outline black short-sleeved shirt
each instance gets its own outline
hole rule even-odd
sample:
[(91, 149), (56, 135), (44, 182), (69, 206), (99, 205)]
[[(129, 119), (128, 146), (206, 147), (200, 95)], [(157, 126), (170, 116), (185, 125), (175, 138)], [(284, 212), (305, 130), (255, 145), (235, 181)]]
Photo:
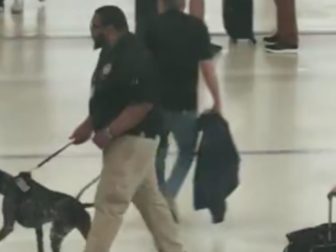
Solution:
[[(101, 51), (97, 66), (94, 72), (92, 80), (92, 90), (89, 105), (90, 116), (95, 130), (99, 130), (106, 127), (129, 105), (146, 102), (156, 105), (158, 97), (157, 88), (157, 71), (154, 63), (148, 52), (138, 42), (133, 34), (127, 32), (117, 43), (114, 47), (105, 46)], [(160, 119), (154, 108), (147, 116), (145, 120), (131, 131), (138, 132), (142, 132), (150, 134), (156, 133), (160, 124)]]
[(203, 60), (211, 59), (210, 42), (210, 37), (206, 25), (200, 20), (177, 10), (170, 10), (159, 16), (149, 28), (146, 34), (146, 45), (153, 54), (159, 68), (161, 89), (161, 101), (164, 108), (172, 110), (195, 110), (197, 106), (197, 89), (199, 62)]

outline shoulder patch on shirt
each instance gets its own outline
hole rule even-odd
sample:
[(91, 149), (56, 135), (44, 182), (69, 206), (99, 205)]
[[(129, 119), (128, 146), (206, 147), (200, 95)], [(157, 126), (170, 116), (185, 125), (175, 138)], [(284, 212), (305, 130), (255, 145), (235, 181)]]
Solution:
[(103, 68), (102, 72), (103, 76), (105, 76), (109, 74), (111, 72), (112, 68), (112, 64), (110, 63), (106, 64)]

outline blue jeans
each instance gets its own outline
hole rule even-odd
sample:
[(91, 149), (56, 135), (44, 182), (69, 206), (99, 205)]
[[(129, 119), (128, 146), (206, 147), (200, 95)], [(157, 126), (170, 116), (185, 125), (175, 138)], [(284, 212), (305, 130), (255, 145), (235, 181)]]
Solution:
[[(196, 146), (198, 133), (197, 126), (197, 113), (193, 111), (177, 112), (169, 111), (165, 111), (163, 115), (164, 127), (163, 133), (161, 136), (160, 142), (156, 158), (156, 166), (158, 181), (161, 190), (170, 196), (175, 198), (183, 184), (191, 167), (193, 161), (195, 148)], [(178, 155), (170, 176), (166, 180), (165, 171), (166, 167), (165, 162), (167, 157), (169, 144), (168, 138), (171, 133), (175, 139), (178, 149)]]

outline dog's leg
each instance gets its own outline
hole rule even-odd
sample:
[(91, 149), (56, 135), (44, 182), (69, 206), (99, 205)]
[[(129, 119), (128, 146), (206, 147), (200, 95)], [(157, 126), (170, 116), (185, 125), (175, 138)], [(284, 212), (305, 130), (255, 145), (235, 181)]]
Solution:
[(52, 252), (60, 252), (62, 242), (64, 238), (64, 236), (60, 234), (54, 234), (56, 233), (52, 234), (51, 240), (51, 244)]
[(43, 230), (41, 226), (40, 228), (36, 228), (37, 243), (38, 247), (38, 252), (44, 252), (43, 237)]
[(5, 227), (4, 227), (3, 227), (0, 232), (0, 241), (4, 240), (11, 232), (12, 234), (13, 228)]
[(3, 201), (3, 206), (2, 210), (3, 214), (3, 226), (1, 230), (0, 231), (0, 241), (4, 240), (9, 234), (13, 231), (15, 222), (15, 214), (16, 206), (15, 201), (14, 201), (8, 197), (5, 197)]
[(76, 227), (79, 231), (85, 240), (87, 239), (91, 226), (91, 221), (90, 216), (85, 210), (81, 213), (77, 213), (77, 218), (78, 218), (77, 222)]
[(71, 232), (74, 228), (74, 227), (64, 225), (63, 223), (59, 222), (54, 222), (52, 227), (50, 235), (52, 252), (60, 252), (61, 246), (62, 243), (67, 234)]

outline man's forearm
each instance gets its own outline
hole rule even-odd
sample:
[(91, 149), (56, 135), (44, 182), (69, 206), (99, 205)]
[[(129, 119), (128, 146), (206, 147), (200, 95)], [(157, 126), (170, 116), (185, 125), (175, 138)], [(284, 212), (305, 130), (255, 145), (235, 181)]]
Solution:
[(119, 136), (134, 128), (135, 127), (143, 121), (147, 115), (151, 110), (153, 106), (154, 105), (147, 103), (143, 103), (145, 104), (134, 105), (126, 107), (118, 117), (110, 124), (109, 129), (110, 133), (114, 136)]
[(205, 83), (209, 89), (210, 92), (213, 98), (215, 106), (220, 108), (222, 104), (221, 103), (220, 93), (219, 89), (218, 80), (216, 75), (214, 66), (211, 60), (207, 60), (200, 63), (201, 70), (205, 80)]

